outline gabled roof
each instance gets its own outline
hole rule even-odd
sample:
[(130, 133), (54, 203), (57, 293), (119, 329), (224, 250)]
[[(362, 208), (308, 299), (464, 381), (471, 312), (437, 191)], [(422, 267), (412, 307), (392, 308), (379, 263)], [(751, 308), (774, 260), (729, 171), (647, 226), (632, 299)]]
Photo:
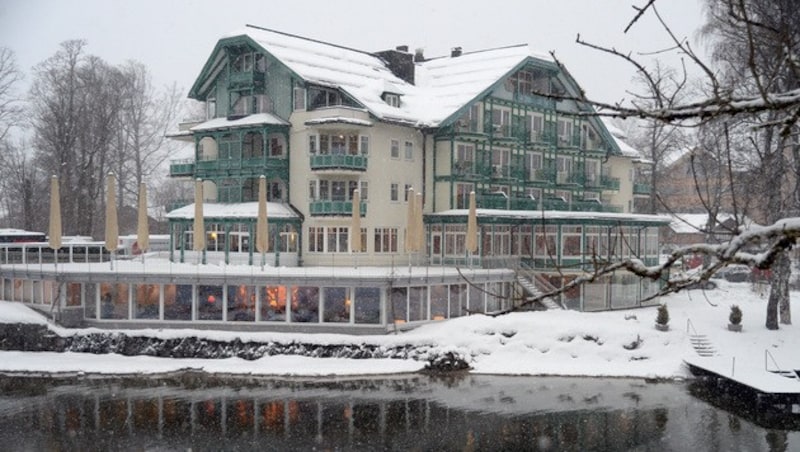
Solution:
[(370, 112), (378, 118), (416, 123), (418, 117), (417, 113), (405, 107), (392, 107), (381, 98), (381, 94), (387, 91), (403, 95), (414, 95), (415, 87), (395, 76), (377, 56), (366, 52), (271, 30), (249, 26), (247, 28), (231, 33), (229, 38), (245, 35), (267, 52), (304, 80), (310, 83), (340, 88), (354, 98)]
[[(417, 65), (415, 79), (422, 95), (417, 106), (422, 121), (433, 125), (437, 125), (489, 90), (507, 75), (526, 63), (533, 54), (528, 46), (523, 44), (514, 46), (464, 53), (456, 57), (444, 57), (431, 59)], [(548, 57), (540, 55), (538, 59), (553, 61)]]
[(602, 122), (611, 135), (613, 139), (619, 148), (623, 156), (628, 157), (638, 162), (652, 164), (653, 162), (645, 157), (642, 152), (629, 145), (626, 141), (628, 137), (626, 132), (616, 126), (607, 118), (602, 118)]
[[(211, 78), (217, 75), (224, 63), (224, 46), (245, 44), (258, 48), (271, 55), (291, 73), (308, 83), (340, 89), (351, 97), (372, 115), (380, 120), (398, 122), (421, 127), (436, 127), (453, 120), (469, 105), (493, 89), (516, 70), (529, 64), (552, 70), (574, 98), (580, 96), (580, 88), (567, 71), (557, 65), (549, 55), (534, 54), (526, 44), (463, 53), (459, 55), (434, 58), (415, 64), (414, 85), (393, 74), (384, 60), (371, 53), (278, 31), (248, 25), (246, 28), (230, 33), (221, 39), (204, 67), (202, 78), (197, 80), (189, 95), (197, 96), (206, 89)], [(386, 92), (400, 94), (401, 100), (399, 108), (389, 105), (380, 97)], [(611, 142), (612, 152), (617, 153), (617, 143), (612, 141), (595, 118), (591, 118), (600, 128), (599, 132)]]

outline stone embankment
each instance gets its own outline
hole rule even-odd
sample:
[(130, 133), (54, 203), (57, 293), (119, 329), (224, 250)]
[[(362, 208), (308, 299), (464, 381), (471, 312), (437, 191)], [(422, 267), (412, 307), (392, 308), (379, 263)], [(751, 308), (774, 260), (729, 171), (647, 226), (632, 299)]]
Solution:
[(0, 350), (6, 351), (57, 352), (73, 352), (99, 354), (113, 353), (128, 356), (140, 355), (171, 358), (221, 359), (236, 357), (247, 360), (255, 360), (266, 356), (289, 355), (323, 358), (377, 359), (411, 359), (427, 362), (425, 369), (432, 372), (449, 372), (469, 369), (468, 358), (451, 351), (442, 351), (433, 346), (407, 344), (392, 346), (386, 346), (364, 343), (342, 344), (316, 344), (311, 341), (263, 342), (243, 341), (238, 338), (230, 341), (222, 341), (190, 336), (179, 338), (164, 339), (155, 337), (139, 336), (121, 332), (81, 332), (66, 336), (58, 335), (45, 325), (27, 324), (0, 324)]

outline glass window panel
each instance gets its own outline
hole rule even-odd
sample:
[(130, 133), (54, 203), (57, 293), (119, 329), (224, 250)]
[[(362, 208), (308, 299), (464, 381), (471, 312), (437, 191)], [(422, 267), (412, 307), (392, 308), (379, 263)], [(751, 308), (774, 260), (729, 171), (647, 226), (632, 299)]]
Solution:
[(286, 321), (286, 310), (287, 286), (267, 286), (261, 288), (261, 311), (260, 320), (265, 321)]
[[(84, 318), (89, 319), (96, 319), (97, 315), (97, 296), (95, 283), (86, 283), (85, 285), (86, 301), (84, 307)], [(44, 281), (44, 302), (48, 304), (51, 303), (55, 293), (56, 285), (53, 281)]]
[(138, 284), (134, 286), (134, 317), (138, 319), (159, 319), (159, 285), (155, 284)]
[(100, 283), (101, 303), (101, 319), (128, 319), (128, 307), (129, 301), (128, 284), (118, 283), (119, 284), (107, 283)]
[(164, 320), (192, 320), (192, 285), (187, 285), (168, 284), (164, 286)]
[(223, 291), (222, 286), (216, 285), (199, 285), (197, 288), (197, 298), (198, 302), (197, 311), (197, 320), (222, 320)]
[(409, 288), (409, 321), (419, 321), (427, 319), (427, 286), (421, 286), (419, 287), (413, 287)]
[(390, 293), (391, 303), (391, 310), (390, 316), (394, 321), (394, 323), (405, 323), (407, 320), (407, 288), (392, 288)]
[(351, 302), (347, 288), (339, 287), (327, 287), (323, 288), (324, 298), (324, 302), (323, 321), (334, 323), (349, 323)]
[(430, 291), (430, 310), (431, 320), (443, 320), (447, 318), (448, 312), (448, 285), (432, 285)]
[(380, 306), (381, 289), (376, 287), (355, 288), (355, 323), (372, 324), (376, 324), (381, 323)]
[(255, 321), (255, 291), (253, 286), (243, 285), (227, 285), (228, 294), (227, 301), (227, 321)]
[(311, 286), (293, 286), (292, 291), (292, 296), (291, 313), (293, 322), (319, 322), (319, 288)]

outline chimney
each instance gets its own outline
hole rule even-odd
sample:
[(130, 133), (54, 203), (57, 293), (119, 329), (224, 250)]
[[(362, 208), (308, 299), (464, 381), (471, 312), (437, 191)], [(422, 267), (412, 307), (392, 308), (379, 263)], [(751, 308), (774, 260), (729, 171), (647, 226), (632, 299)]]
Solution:
[(376, 52), (373, 54), (382, 59), (389, 70), (397, 77), (411, 84), (414, 84), (414, 56), (408, 53), (408, 45), (400, 45), (394, 49)]
[(424, 49), (422, 48), (417, 48), (415, 51), (414, 60), (412, 60), (416, 63), (419, 62), (424, 62), (425, 60), (424, 53), (423, 55)]
[(458, 57), (462, 55), (462, 47), (458, 46), (459, 47), (453, 47), (451, 50), (451, 57), (456, 58), (454, 57)]

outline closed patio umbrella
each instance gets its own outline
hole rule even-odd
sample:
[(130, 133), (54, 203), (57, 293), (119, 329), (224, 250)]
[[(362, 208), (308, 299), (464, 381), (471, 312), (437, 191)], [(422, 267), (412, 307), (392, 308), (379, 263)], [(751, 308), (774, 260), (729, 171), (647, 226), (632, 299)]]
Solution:
[(149, 248), (149, 227), (147, 209), (147, 203), (146, 184), (141, 182), (139, 189), (137, 228), (137, 246), (142, 255), (144, 261), (144, 255)]
[(421, 192), (416, 194), (415, 213), (415, 235), (416, 243), (415, 250), (419, 252), (425, 252), (425, 233), (423, 215), (423, 195)]
[(258, 206), (256, 232), (256, 250), (261, 254), (261, 265), (263, 270), (265, 260), (265, 254), (268, 250), (269, 240), (266, 194), (266, 178), (263, 174), (259, 179)]
[(469, 197), (469, 207), (467, 223), (466, 242), (466, 250), (471, 254), (476, 254), (478, 245), (477, 240), (477, 218), (476, 207), (475, 192), (471, 191)]
[(407, 193), (407, 219), (405, 243), (405, 248), (406, 252), (410, 253), (414, 252), (417, 242), (415, 238), (415, 229), (416, 221), (415, 219), (416, 211), (415, 207), (416, 201), (413, 188), (410, 188)]
[(202, 180), (198, 178), (195, 182), (195, 206), (193, 225), (193, 251), (205, 253), (206, 243), (206, 238), (204, 225), (203, 208), (203, 191)]
[(352, 198), (352, 215), (350, 235), (351, 251), (358, 253), (362, 252), (361, 231), (361, 222), (360, 199), (360, 190), (354, 190)]
[(112, 254), (111, 263), (113, 269), (113, 256), (118, 248), (119, 238), (116, 199), (116, 179), (113, 173), (109, 173), (107, 179), (105, 229), (105, 248)]
[(50, 203), (50, 212), (48, 238), (49, 247), (56, 252), (56, 263), (57, 261), (57, 253), (62, 245), (62, 234), (61, 215), (60, 202), (59, 181), (57, 176), (53, 175), (51, 178)]

